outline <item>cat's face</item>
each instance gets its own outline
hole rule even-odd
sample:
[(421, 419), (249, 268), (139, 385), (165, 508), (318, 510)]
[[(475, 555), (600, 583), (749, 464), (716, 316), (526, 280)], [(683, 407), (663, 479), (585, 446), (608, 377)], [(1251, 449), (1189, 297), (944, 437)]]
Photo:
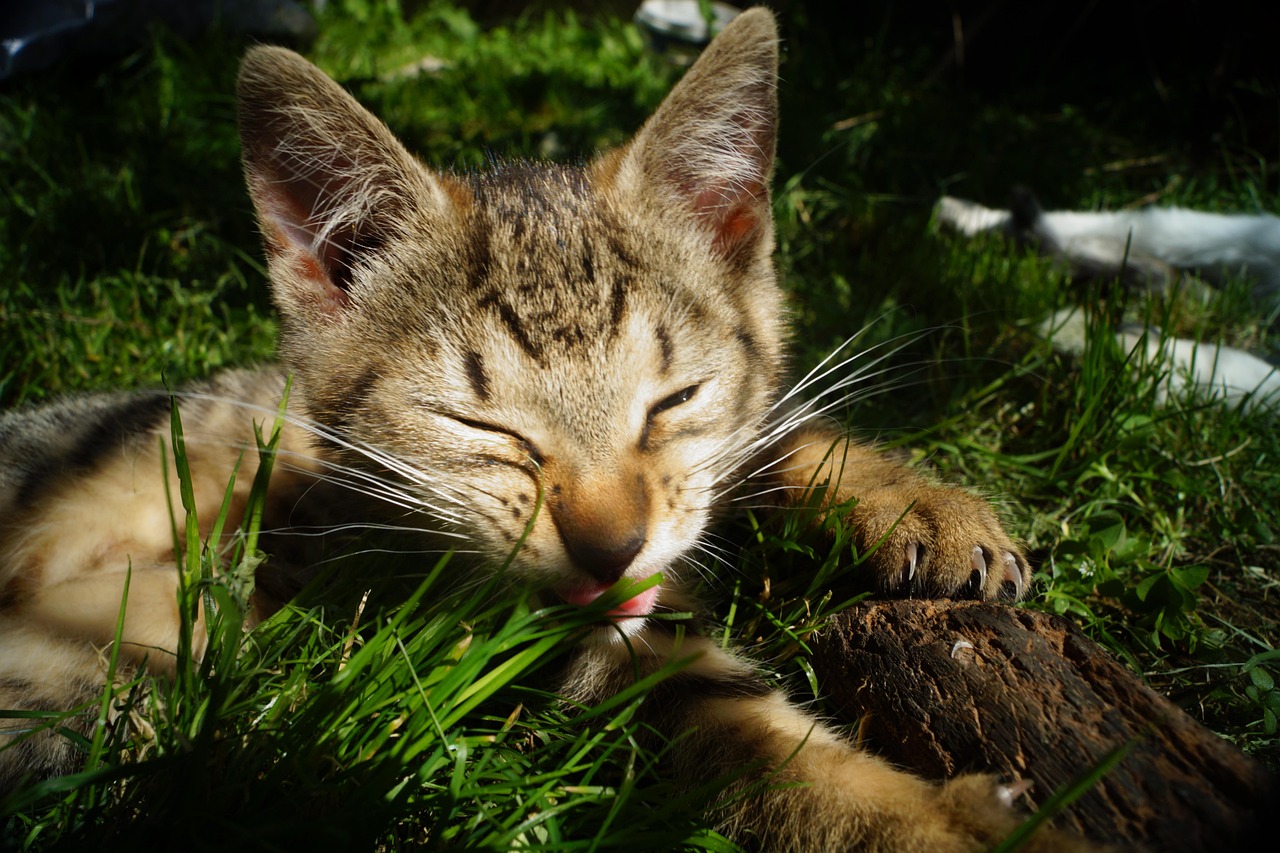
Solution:
[[(315, 68), (283, 50), (251, 52), (241, 76), (241, 124), (248, 178), (263, 227), (283, 329), (282, 350), (310, 415), (350, 446), (344, 459), (386, 479), (385, 498), (398, 522), (456, 535), (458, 550), (478, 552), (576, 603), (586, 603), (618, 579), (673, 573), (696, 546), (717, 503), (738, 478), (776, 394), (782, 359), (782, 307), (770, 260), (772, 241), (767, 182), (772, 162), (776, 51), (771, 24), (727, 29), (630, 145), (582, 168), (516, 165), (466, 179), (430, 172), (410, 157), (383, 127)], [(643, 616), (655, 605), (656, 589), (625, 602), (620, 611)]]

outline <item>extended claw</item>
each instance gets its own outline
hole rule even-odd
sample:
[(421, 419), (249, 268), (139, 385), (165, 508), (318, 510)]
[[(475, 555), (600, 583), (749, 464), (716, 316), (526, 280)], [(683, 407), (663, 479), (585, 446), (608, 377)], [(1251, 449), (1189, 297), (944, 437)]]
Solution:
[(916, 571), (918, 562), (919, 550), (917, 543), (911, 542), (906, 546), (903, 573), (905, 577), (904, 585), (911, 583), (913, 581)]
[(1003, 583), (1011, 583), (1014, 587), (1014, 592), (1013, 599), (1017, 600), (1021, 598), (1023, 590), (1023, 577), (1021, 569), (1018, 564), (1017, 560), (1012, 553), (1006, 552), (1003, 558), (1004, 569), (1003, 570)]
[(987, 563), (981, 546), (974, 546), (970, 561), (972, 570), (978, 573), (979, 577), (978, 589), (979, 595), (985, 589), (987, 578)]

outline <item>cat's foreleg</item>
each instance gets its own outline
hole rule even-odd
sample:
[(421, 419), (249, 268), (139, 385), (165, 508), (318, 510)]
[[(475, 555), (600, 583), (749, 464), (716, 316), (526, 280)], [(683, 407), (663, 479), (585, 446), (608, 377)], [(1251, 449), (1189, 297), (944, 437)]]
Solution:
[[(0, 709), (19, 711), (23, 716), (0, 717), (0, 796), (14, 788), (25, 775), (47, 778), (75, 772), (83, 767), (85, 754), (71, 737), (55, 729), (37, 714), (45, 711), (55, 716), (57, 729), (71, 730), (90, 739), (110, 667), (106, 652), (85, 641), (57, 636), (23, 618), (0, 613)], [(115, 670), (117, 684), (131, 679), (133, 671), (122, 663)], [(66, 712), (79, 708), (86, 710), (68, 716)], [(115, 714), (114, 703), (109, 712)]]
[[(633, 637), (629, 648), (620, 642), (590, 646), (579, 653), (566, 692), (570, 698), (591, 705), (669, 660), (686, 660), (686, 667), (651, 690), (639, 712), (643, 722), (678, 742), (668, 752), (668, 770), (692, 790), (708, 783), (727, 782), (714, 808), (719, 828), (740, 843), (766, 850), (972, 851), (990, 848), (1016, 828), (1021, 818), (1010, 805), (1014, 792), (990, 776), (968, 775), (937, 785), (898, 769), (853, 744), (769, 687), (750, 665), (704, 637), (675, 637), (658, 624)], [(1058, 837), (1049, 849), (1073, 849)]]
[(816, 425), (790, 433), (774, 450), (781, 462), (772, 468), (781, 495), (791, 504), (807, 500), (815, 489), (823, 490), (823, 500), (829, 505), (857, 501), (848, 515), (857, 546), (882, 593), (950, 598), (1020, 598), (1027, 588), (1030, 570), (1020, 547), (1008, 536), (989, 501), (964, 489), (940, 483), (835, 430)]
[[(127, 576), (128, 592), (122, 619), (120, 607), (126, 586), (126, 572), (107, 572), (42, 588), (23, 606), (21, 613), (27, 622), (62, 637), (80, 638), (102, 648), (113, 642), (118, 626), (121, 638), (121, 655), (135, 664), (145, 661), (149, 670), (157, 674), (172, 674), (182, 626), (178, 605), (177, 569), (171, 564), (130, 570)], [(202, 616), (198, 614), (191, 633), (192, 653), (197, 660), (203, 655), (206, 633), (201, 624)]]

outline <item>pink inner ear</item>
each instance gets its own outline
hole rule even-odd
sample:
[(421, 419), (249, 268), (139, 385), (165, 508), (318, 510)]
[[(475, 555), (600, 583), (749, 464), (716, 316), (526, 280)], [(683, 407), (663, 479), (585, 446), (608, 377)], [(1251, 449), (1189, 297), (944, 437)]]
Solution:
[(350, 303), (350, 298), (347, 292), (333, 284), (329, 277), (313, 254), (309, 252), (301, 252), (288, 261), (296, 279), (304, 283), (304, 298), (321, 309), (334, 312), (347, 307)]
[(336, 312), (350, 305), (350, 298), (346, 291), (335, 283), (333, 273), (334, 264), (345, 262), (341, 248), (330, 241), (321, 244), (316, 252), (316, 233), (307, 225), (307, 216), (301, 212), (294, 199), (283, 193), (269, 191), (263, 195), (265, 214), (263, 221), (267, 250), (275, 262), (287, 266), (288, 272), (287, 284), (297, 300), (327, 312)]
[(715, 237), (716, 248), (725, 254), (729, 254), (754, 234), (760, 223), (756, 204), (753, 200), (732, 209), (721, 221)]
[(744, 244), (753, 238), (760, 224), (762, 215), (760, 198), (752, 187), (735, 186), (723, 180), (714, 180), (705, 183), (693, 196), (695, 212), (711, 227), (715, 249), (725, 256), (733, 254)]

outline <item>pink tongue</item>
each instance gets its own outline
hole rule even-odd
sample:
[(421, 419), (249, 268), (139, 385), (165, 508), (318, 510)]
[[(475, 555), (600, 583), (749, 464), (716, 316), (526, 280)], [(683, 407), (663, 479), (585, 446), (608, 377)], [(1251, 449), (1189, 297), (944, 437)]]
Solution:
[[(608, 612), (609, 615), (622, 616), (643, 616), (651, 612), (656, 602), (660, 586), (654, 586), (623, 602)], [(607, 585), (594, 587), (556, 590), (560, 597), (567, 603), (579, 606), (587, 605), (594, 601), (609, 588)]]

